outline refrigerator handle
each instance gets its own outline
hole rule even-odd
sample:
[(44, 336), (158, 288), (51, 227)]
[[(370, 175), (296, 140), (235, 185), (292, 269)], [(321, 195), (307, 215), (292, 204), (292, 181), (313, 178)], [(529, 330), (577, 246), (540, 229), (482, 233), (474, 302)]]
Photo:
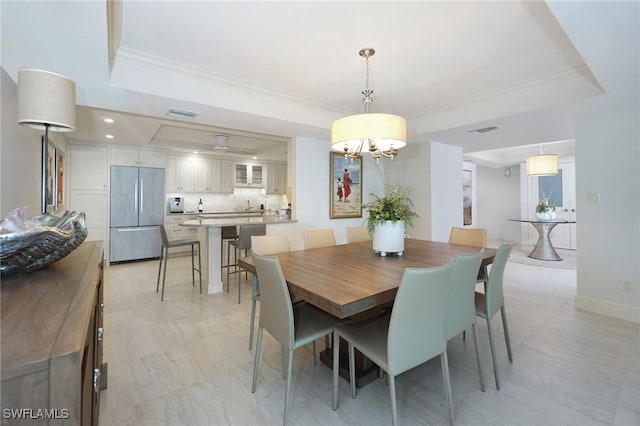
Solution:
[(142, 213), (144, 209), (143, 204), (144, 206), (144, 183), (142, 177), (140, 180), (140, 213)]
[(134, 192), (134, 210), (135, 214), (138, 214), (138, 180), (136, 177), (135, 181)]

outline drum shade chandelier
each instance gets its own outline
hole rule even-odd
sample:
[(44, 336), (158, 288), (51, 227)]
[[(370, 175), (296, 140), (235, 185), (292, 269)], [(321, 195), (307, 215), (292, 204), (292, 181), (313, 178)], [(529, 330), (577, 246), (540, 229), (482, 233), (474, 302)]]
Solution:
[[(54, 172), (48, 170), (48, 131), (67, 132), (75, 130), (76, 115), (75, 113), (76, 105), (75, 82), (64, 76), (50, 71), (27, 68), (20, 68), (18, 76), (18, 123), (31, 128), (44, 130), (45, 134), (42, 141), (41, 196), (41, 212), (46, 214), (47, 200), (47, 175)], [(54, 193), (54, 206), (56, 198)]]
[(331, 146), (333, 150), (343, 153), (347, 159), (353, 160), (359, 156), (365, 147), (377, 161), (383, 156), (393, 159), (397, 154), (397, 150), (406, 145), (406, 120), (398, 115), (370, 112), (373, 101), (373, 90), (369, 89), (369, 58), (375, 54), (375, 50), (371, 48), (362, 48), (358, 54), (366, 59), (366, 80), (365, 89), (361, 92), (364, 96), (362, 100), (365, 110), (364, 114), (351, 115), (334, 121), (331, 130)]
[(526, 162), (526, 170), (528, 176), (541, 176), (554, 175), (558, 174), (558, 154), (542, 154), (542, 147), (540, 147), (540, 154), (527, 157)]

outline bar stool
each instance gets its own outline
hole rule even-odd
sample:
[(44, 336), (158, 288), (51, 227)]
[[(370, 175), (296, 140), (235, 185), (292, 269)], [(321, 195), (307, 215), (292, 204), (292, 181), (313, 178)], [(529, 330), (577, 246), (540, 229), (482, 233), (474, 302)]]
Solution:
[(237, 228), (234, 224), (234, 226), (221, 226), (221, 235), (220, 258), (220, 262), (223, 268), (231, 266), (228, 261), (228, 255), (227, 258), (227, 265), (223, 265), (223, 246), (225, 240), (237, 240), (238, 234)]
[[(172, 248), (190, 245), (191, 247), (192, 273), (192, 278), (193, 286), (195, 286), (195, 270), (199, 272), (200, 293), (202, 293), (201, 261), (200, 241), (196, 239), (191, 239), (185, 238), (169, 241), (165, 230), (164, 225), (159, 225), (159, 228), (162, 242), (162, 246), (159, 266), (156, 292), (158, 292), (163, 261), (164, 259), (164, 267), (162, 284), (161, 301), (163, 301), (166, 277), (166, 268), (168, 260), (169, 249)], [(198, 268), (195, 268), (194, 259), (195, 255), (194, 250), (196, 245), (197, 246), (198, 254)]]
[[(251, 248), (251, 236), (262, 236), (266, 235), (266, 224), (248, 224), (239, 226), (239, 236), (237, 240), (228, 241), (227, 256), (227, 292), (229, 292), (230, 284), (230, 273), (242, 273), (238, 270), (237, 259), (235, 264), (230, 264), (230, 257), (231, 247), (234, 246), (235, 258), (236, 260), (243, 249), (245, 257)], [(238, 303), (240, 303), (240, 298), (241, 292), (239, 283), (238, 288)], [(230, 267), (235, 265), (234, 272), (230, 272)]]

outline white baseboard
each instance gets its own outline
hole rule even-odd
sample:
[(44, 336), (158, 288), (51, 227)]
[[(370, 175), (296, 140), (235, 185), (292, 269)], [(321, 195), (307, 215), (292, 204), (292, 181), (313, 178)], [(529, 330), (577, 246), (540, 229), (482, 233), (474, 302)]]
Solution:
[(640, 308), (631, 306), (618, 304), (576, 295), (575, 302), (576, 308), (586, 311), (595, 313), (640, 324)]

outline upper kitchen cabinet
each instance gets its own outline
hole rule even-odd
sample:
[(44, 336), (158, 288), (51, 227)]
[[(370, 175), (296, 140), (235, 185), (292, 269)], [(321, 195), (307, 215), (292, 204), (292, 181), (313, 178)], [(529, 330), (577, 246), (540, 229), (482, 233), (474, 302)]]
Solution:
[(286, 164), (280, 163), (267, 163), (266, 166), (266, 192), (269, 194), (286, 194), (287, 182), (287, 171)]
[(165, 168), (166, 166), (167, 157), (166, 152), (162, 151), (147, 150), (121, 147), (109, 147), (109, 161), (110, 165), (134, 166), (139, 167), (150, 167)]
[(167, 159), (165, 174), (166, 178), (166, 192), (194, 192), (195, 184), (194, 159), (189, 157), (168, 156)]
[(218, 160), (220, 163), (220, 185), (219, 192), (226, 193), (232, 193), (234, 188), (235, 172), (235, 162), (231, 160)]
[(202, 157), (195, 157), (173, 156), (167, 156), (166, 179), (166, 191), (169, 193), (205, 193), (209, 192), (214, 193), (229, 193), (233, 192), (234, 184), (234, 172), (235, 162), (233, 161)]
[(94, 146), (76, 145), (69, 145), (69, 177), (68, 182), (70, 190), (80, 189), (81, 190), (101, 190), (106, 191), (107, 185), (107, 148), (99, 146)]
[(235, 187), (244, 187), (263, 188), (265, 187), (264, 174), (264, 166), (260, 164), (246, 163), (236, 163), (235, 168)]

